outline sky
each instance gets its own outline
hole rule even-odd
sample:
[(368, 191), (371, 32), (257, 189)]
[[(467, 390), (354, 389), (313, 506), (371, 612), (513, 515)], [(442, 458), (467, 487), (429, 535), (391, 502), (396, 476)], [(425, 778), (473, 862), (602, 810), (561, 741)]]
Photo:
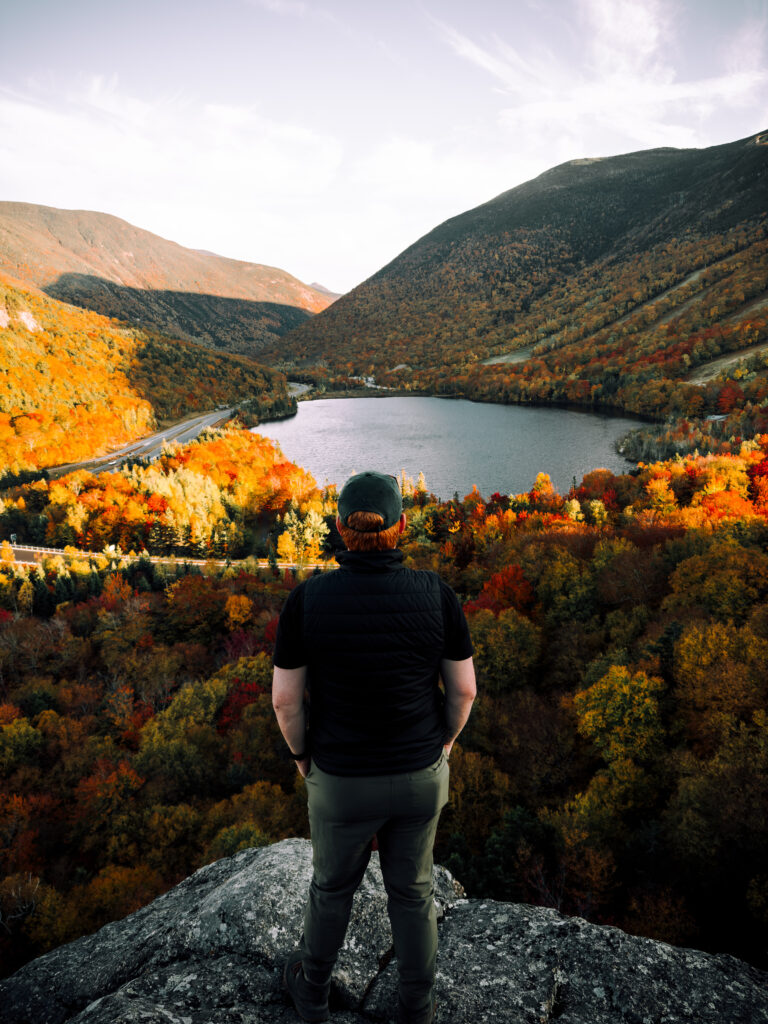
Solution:
[(342, 292), (365, 279), (435, 226), (569, 159), (612, 155), (663, 146), (703, 148), (768, 131), (768, 0), (255, 0), (5, 0), (0, 6), (0, 199), (107, 212), (183, 245), (285, 269), (302, 280)]

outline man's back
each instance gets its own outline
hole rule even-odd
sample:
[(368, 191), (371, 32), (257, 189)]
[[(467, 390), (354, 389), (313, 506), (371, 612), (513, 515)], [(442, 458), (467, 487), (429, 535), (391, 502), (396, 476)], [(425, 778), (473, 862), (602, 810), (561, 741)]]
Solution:
[(297, 601), (301, 605), (309, 697), (309, 726), (314, 760), (323, 770), (340, 775), (384, 774), (421, 768), (433, 762), (441, 751), (445, 730), (442, 692), (439, 687), (440, 660), (446, 655), (442, 588), (437, 574), (404, 569), (399, 551), (367, 553), (345, 552), (340, 556), (341, 569), (308, 579)]
[(281, 730), (306, 780), (315, 867), (305, 917), (302, 945), (286, 964), (284, 983), (304, 1020), (325, 1020), (332, 968), (345, 933), (354, 894), (368, 862), (373, 837), (378, 841), (400, 976), (398, 1019), (406, 1024), (429, 1024), (433, 1017), (437, 935), (432, 884), (432, 848), (440, 812), (448, 797), (448, 754), (469, 713), (474, 696), (471, 644), (465, 619), (455, 594), (436, 574), (405, 569), (395, 544), (406, 523), (396, 479), (369, 471), (348, 480), (339, 497), (338, 530), (350, 550), (337, 555), (340, 569), (308, 579), (291, 593), (281, 615), (276, 644), (273, 701)]

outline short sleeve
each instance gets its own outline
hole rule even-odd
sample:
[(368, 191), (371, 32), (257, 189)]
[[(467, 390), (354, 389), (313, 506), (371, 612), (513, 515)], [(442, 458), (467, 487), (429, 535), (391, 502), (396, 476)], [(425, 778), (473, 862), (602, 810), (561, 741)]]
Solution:
[(457, 596), (449, 585), (440, 579), (445, 639), (443, 657), (449, 660), (461, 661), (471, 657), (473, 652), (471, 638), (466, 618)]
[(303, 585), (298, 585), (287, 597), (279, 618), (273, 658), (274, 665), (279, 668), (290, 669), (298, 668), (307, 664), (307, 656), (304, 644), (303, 629)]

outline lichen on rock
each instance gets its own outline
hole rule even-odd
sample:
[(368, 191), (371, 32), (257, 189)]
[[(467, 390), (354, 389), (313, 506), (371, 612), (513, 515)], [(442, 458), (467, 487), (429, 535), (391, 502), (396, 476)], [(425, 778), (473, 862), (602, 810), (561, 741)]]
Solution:
[[(304, 902), (311, 875), (311, 846), (307, 840), (291, 839), (211, 863), (140, 911), (33, 961), (0, 983), (3, 1024), (286, 1024), (299, 1020), (281, 991), (281, 965), (301, 934)], [(440, 943), (437, 972), (438, 1021), (467, 1024), (684, 1024), (768, 1024), (768, 976), (733, 958), (680, 949), (559, 914), (549, 909), (464, 898), (463, 889), (444, 868), (435, 867), (435, 884), (440, 923)], [(343, 1024), (391, 1020), (396, 1000), (396, 970), (378, 857), (375, 853), (355, 899), (347, 940), (337, 962), (331, 1000), (333, 1021)]]

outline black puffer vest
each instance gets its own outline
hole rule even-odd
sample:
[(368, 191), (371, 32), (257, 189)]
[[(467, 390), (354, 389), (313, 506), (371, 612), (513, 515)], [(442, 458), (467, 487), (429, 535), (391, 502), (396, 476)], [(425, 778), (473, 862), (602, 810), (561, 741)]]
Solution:
[(402, 555), (396, 551), (365, 553), (343, 552), (337, 556), (341, 569), (311, 578), (305, 583), (303, 627), (308, 660), (312, 757), (323, 771), (346, 776), (399, 773), (426, 767), (439, 757), (445, 730), (442, 693), (438, 686), (439, 666), (445, 642), (440, 581), (433, 572), (408, 570), (401, 565)]

